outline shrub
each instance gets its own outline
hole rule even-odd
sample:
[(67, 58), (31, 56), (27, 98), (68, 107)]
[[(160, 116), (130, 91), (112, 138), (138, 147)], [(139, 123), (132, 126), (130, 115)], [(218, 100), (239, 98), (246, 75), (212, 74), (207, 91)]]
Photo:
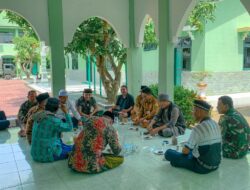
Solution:
[(150, 87), (149, 88), (151, 89), (152, 93), (153, 96), (157, 98), (158, 96), (158, 84), (152, 84), (148, 86)]
[(186, 121), (187, 126), (189, 127), (195, 123), (192, 112), (193, 112), (193, 102), (196, 97), (197, 97), (197, 93), (195, 91), (187, 89), (181, 86), (177, 86), (179, 87), (175, 87), (174, 94), (174, 100), (175, 104), (179, 106), (184, 115), (184, 117)]
[[(192, 117), (193, 106), (193, 102), (197, 95), (197, 94), (195, 91), (187, 89), (181, 86), (177, 86), (174, 90), (174, 101), (176, 105), (178, 105), (182, 112), (186, 121), (187, 127), (188, 127), (192, 126), (195, 122), (193, 116)], [(152, 93), (156, 98), (158, 95), (158, 84), (154, 84), (149, 86), (152, 91)]]

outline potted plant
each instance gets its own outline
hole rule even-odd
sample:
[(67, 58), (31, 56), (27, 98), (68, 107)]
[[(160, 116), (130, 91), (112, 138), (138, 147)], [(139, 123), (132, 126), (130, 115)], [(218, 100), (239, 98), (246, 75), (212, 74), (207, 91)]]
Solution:
[(206, 78), (211, 77), (211, 74), (210, 73), (206, 71), (201, 71), (203, 72), (196, 72), (192, 73), (192, 79), (193, 77), (196, 81), (197, 80), (198, 96), (198, 98), (202, 99), (206, 99), (206, 93), (207, 83), (205, 81)]

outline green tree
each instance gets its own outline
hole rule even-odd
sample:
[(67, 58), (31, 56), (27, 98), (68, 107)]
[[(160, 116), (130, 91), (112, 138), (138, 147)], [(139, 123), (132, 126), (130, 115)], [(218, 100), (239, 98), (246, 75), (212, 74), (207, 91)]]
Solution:
[(10, 23), (14, 23), (18, 25), (22, 30), (24, 34), (23, 36), (20, 36), (14, 39), (14, 43), (15, 47), (14, 48), (17, 52), (17, 54), (15, 58), (16, 62), (16, 63), (20, 64), (20, 66), (22, 70), (26, 75), (28, 79), (30, 78), (32, 67), (34, 62), (38, 63), (40, 59), (40, 53), (39, 55), (40, 47), (38, 37), (34, 30), (28, 21), (14, 12), (6, 10), (0, 12), (4, 12), (5, 14), (5, 18), (9, 20)]
[(38, 41), (33, 37), (27, 36), (25, 35), (21, 37), (17, 37), (14, 39), (15, 49), (17, 52), (17, 54), (15, 58), (16, 63), (20, 64), (21, 67), (25, 74), (26, 74), (28, 80), (30, 78), (32, 67), (34, 62), (38, 63), (40, 60), (40, 45)]
[(149, 49), (151, 48), (148, 46), (153, 46), (157, 47), (158, 41), (155, 30), (155, 26), (153, 22), (152, 18), (149, 17), (145, 26), (144, 35), (144, 42), (143, 44), (144, 48)]
[(76, 53), (80, 54), (84, 57), (91, 56), (91, 59), (96, 61), (96, 65), (101, 79), (106, 92), (108, 101), (110, 102), (114, 102), (120, 85), (121, 79), (121, 70), (122, 66), (126, 63), (127, 54), (126, 53), (126, 49), (123, 45), (119, 40), (114, 30), (106, 21), (96, 17), (93, 17), (83, 22), (77, 29), (75, 33), (72, 41), (65, 49), (67, 53)]
[(38, 40), (38, 37), (34, 30), (28, 21), (26, 20), (25, 19), (14, 12), (6, 10), (4, 10), (5, 14), (5, 18), (9, 20), (10, 23), (14, 23), (16, 24), (23, 30), (24, 34), (24, 35), (32, 37)]
[(213, 21), (212, 22), (215, 20), (215, 16), (214, 13), (216, 9), (216, 3), (212, 0), (200, 0), (195, 7), (188, 19), (187, 24), (196, 29), (196, 31), (203, 32), (205, 24), (209, 21)]

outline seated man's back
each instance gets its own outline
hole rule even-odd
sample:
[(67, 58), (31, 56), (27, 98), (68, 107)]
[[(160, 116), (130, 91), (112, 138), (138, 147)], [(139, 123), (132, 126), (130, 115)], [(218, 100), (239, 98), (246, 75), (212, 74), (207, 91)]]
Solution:
[(118, 136), (117, 131), (113, 128), (111, 120), (107, 118), (103, 117), (92, 117), (85, 125), (84, 129), (80, 133), (76, 139), (75, 142), (72, 153), (69, 157), (69, 162), (68, 160), (69, 167), (76, 171), (80, 172), (89, 173), (96, 173), (104, 171), (110, 169), (119, 165), (123, 162), (123, 158), (118, 156), (113, 156), (113, 160), (118, 160), (112, 167), (108, 162), (108, 158), (102, 152), (109, 143), (109, 145), (114, 155), (118, 155), (121, 151), (121, 147), (118, 140)]

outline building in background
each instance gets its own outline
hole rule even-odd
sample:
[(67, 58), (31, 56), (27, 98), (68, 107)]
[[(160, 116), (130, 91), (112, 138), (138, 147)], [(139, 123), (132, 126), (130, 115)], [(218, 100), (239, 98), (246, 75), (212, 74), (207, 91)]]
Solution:
[(210, 22), (205, 25), (205, 29), (203, 33), (195, 32), (193, 40), (188, 36), (181, 38), (182, 44), (176, 48), (181, 48), (182, 54), (182, 75), (177, 75), (176, 77), (181, 77), (182, 85), (195, 90), (197, 81), (192, 76), (192, 72), (208, 72), (212, 75), (204, 80), (208, 83), (207, 92), (208, 95), (248, 92), (250, 91), (250, 16), (247, 11), (239, 0), (224, 0), (217, 3), (217, 7), (215, 11), (215, 22)]
[(19, 26), (15, 24), (11, 23), (9, 23), (8, 19), (5, 18), (5, 14), (6, 15), (4, 11), (2, 11), (0, 15), (0, 59), (1, 57), (0, 61), (3, 63), (13, 63), (14, 65), (14, 59), (16, 55), (16, 51), (14, 49), (13, 39), (16, 37), (23, 35), (23, 33)]

